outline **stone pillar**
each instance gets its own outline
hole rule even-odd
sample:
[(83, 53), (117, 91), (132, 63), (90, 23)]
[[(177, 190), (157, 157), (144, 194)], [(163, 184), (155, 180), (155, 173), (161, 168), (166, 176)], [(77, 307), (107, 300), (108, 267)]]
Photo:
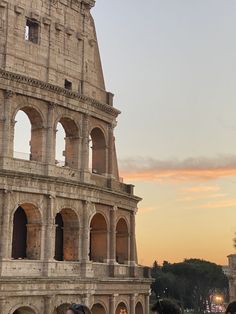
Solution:
[(48, 102), (48, 107), (47, 126), (47, 130), (46, 135), (47, 133), (46, 144), (46, 163), (49, 165), (55, 165), (55, 142), (56, 132), (54, 123), (55, 107), (57, 105), (51, 102), (49, 104)]
[(130, 296), (130, 314), (135, 314), (135, 310), (136, 300), (136, 294), (134, 294)]
[(45, 230), (44, 242), (43, 247), (43, 261), (44, 259), (43, 275), (46, 276), (50, 275), (51, 268), (50, 265), (54, 260), (55, 252), (55, 231), (56, 227), (55, 222), (55, 218), (53, 215), (54, 211), (53, 211), (55, 204), (55, 198), (52, 194), (45, 197), (47, 197), (47, 204), (48, 202), (47, 209), (47, 213), (45, 216), (44, 226)]
[(0, 299), (0, 313), (6, 313), (5, 308), (4, 310), (6, 299), (5, 297), (1, 296)]
[(86, 171), (88, 174), (89, 170), (89, 115), (85, 114), (84, 116), (83, 114), (83, 124), (82, 122), (83, 127), (82, 131), (81, 148), (81, 169), (82, 177), (81, 179), (86, 181)]
[(131, 266), (135, 266), (136, 264), (136, 245), (135, 228), (135, 218), (136, 212), (134, 211), (130, 213), (130, 264)]
[(110, 296), (109, 299), (109, 314), (115, 314), (116, 310), (116, 298), (118, 295), (119, 294), (114, 294)]
[(112, 124), (110, 124), (108, 128), (108, 173), (111, 177), (115, 176), (113, 174), (113, 154), (114, 140), (113, 129), (114, 129)]
[(53, 301), (54, 297), (55, 296), (51, 296), (47, 295), (45, 296), (44, 297), (44, 314), (52, 314), (54, 309)]
[(149, 314), (150, 310), (149, 307), (150, 309), (149, 302), (149, 294), (145, 295), (145, 307), (144, 314)]
[(90, 232), (89, 219), (89, 206), (90, 206), (89, 202), (84, 202), (83, 207), (83, 222), (81, 228), (81, 232), (82, 236), (81, 241), (82, 239), (82, 262), (88, 262), (89, 260), (89, 248), (90, 250), (89, 243)]
[(14, 93), (10, 90), (6, 90), (5, 93), (4, 102), (4, 106), (2, 119), (1, 119), (3, 123), (2, 136), (2, 144), (1, 155), (4, 157), (12, 157), (13, 155), (13, 149), (14, 145), (13, 141), (14, 137), (14, 127), (15, 121), (12, 120), (11, 113), (11, 106), (13, 99)]
[(82, 304), (88, 307), (89, 309), (90, 307), (90, 294), (86, 293), (82, 295)]
[(55, 251), (55, 231), (56, 227), (55, 222), (55, 217), (53, 216), (55, 204), (55, 196), (51, 195), (49, 195), (48, 198), (48, 206), (47, 211), (48, 215), (46, 219), (47, 220), (45, 226), (46, 227), (45, 232), (45, 237), (44, 252), (45, 260), (48, 261), (54, 261)]
[(111, 264), (114, 264), (116, 261), (116, 215), (117, 207), (115, 206), (110, 209), (110, 245), (109, 243), (110, 250), (110, 254), (109, 259)]
[(11, 246), (9, 245), (9, 241), (12, 237), (13, 236), (9, 233), (12, 232), (12, 228), (10, 226), (10, 202), (11, 192), (7, 190), (3, 190), (2, 193), (3, 203), (2, 212), (1, 231), (0, 251), (0, 256), (1, 260), (8, 259), (10, 259), (11, 251)]

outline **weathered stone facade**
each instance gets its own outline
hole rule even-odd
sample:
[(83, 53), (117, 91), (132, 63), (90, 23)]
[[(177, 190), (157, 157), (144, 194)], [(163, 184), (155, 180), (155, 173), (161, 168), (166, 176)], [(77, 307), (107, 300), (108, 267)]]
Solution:
[[(119, 314), (123, 308), (130, 314), (147, 314), (149, 306), (148, 296), (150, 282), (148, 270), (138, 265), (136, 254), (135, 229), (135, 217), (137, 205), (140, 199), (133, 194), (133, 186), (122, 183), (119, 178), (113, 132), (119, 112), (113, 106), (113, 95), (105, 90), (105, 86), (94, 24), (90, 11), (94, 4), (94, 0), (0, 0), (0, 200), (0, 314), (53, 314), (62, 313), (66, 304), (73, 302), (86, 304), (94, 314)], [(13, 144), (14, 140), (15, 116), (20, 111), (25, 112), (31, 123), (30, 160), (15, 158)], [(60, 121), (65, 131), (65, 163), (62, 167), (55, 162), (55, 144), (57, 125)], [(89, 144), (91, 140), (92, 146), (92, 170), (89, 169)]]

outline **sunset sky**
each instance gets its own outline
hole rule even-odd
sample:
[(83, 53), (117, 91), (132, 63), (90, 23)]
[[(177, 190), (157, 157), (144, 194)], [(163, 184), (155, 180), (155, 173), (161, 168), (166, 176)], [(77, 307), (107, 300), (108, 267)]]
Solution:
[(116, 130), (117, 148), (121, 173), (125, 181), (136, 185), (136, 194), (143, 197), (137, 218), (137, 235), (140, 263), (149, 265), (155, 260), (179, 261), (189, 257), (203, 258), (223, 264), (227, 263), (227, 255), (235, 252), (232, 243), (236, 227), (236, 0), (150, 0), (146, 1), (136, 0), (119, 1), (97, 0), (96, 8), (92, 10), (95, 18), (107, 89), (115, 93), (115, 106), (123, 111)]
[[(116, 143), (121, 175), (126, 183), (132, 183), (136, 185), (135, 193), (144, 199), (140, 204), (137, 219), (137, 239), (140, 264), (151, 265), (155, 259), (160, 263), (164, 260), (173, 262), (192, 257), (201, 258), (222, 264), (227, 264), (227, 255), (235, 252), (232, 241), (236, 231), (236, 0), (121, 0), (97, 0), (96, 6), (92, 11), (96, 24), (107, 89), (115, 94), (115, 107), (121, 110), (116, 131)], [(21, 131), (16, 132), (16, 141), (19, 152), (23, 148)]]

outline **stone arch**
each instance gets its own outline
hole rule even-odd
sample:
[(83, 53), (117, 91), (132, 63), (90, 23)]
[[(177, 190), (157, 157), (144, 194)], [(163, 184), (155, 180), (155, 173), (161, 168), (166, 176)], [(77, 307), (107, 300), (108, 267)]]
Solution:
[(129, 251), (129, 235), (128, 226), (126, 221), (124, 218), (120, 218), (117, 223), (116, 228), (116, 260), (119, 264), (123, 264), (127, 263), (128, 259)]
[(41, 227), (42, 221), (41, 214), (38, 208), (34, 204), (30, 203), (22, 203), (15, 211), (13, 217), (12, 245), (12, 259), (22, 259), (39, 260), (41, 253)]
[(94, 314), (106, 314), (107, 312), (104, 306), (100, 303), (96, 303), (92, 306), (91, 313)]
[(123, 302), (121, 302), (117, 305), (115, 314), (128, 314), (128, 309), (127, 305)]
[[(56, 159), (56, 164), (60, 166), (67, 166), (73, 168), (78, 168), (79, 140), (79, 129), (76, 123), (72, 118), (66, 117), (62, 117), (57, 121), (56, 126), (56, 130), (59, 123), (60, 124), (61, 124), (65, 134), (63, 149), (64, 162), (62, 164), (58, 161)], [(56, 148), (59, 144), (58, 143), (57, 135), (56, 138)]]
[(17, 306), (17, 307), (13, 309), (10, 313), (13, 314), (34, 314), (39, 313), (34, 309), (32, 308), (34, 307), (28, 306)]
[(135, 310), (135, 314), (143, 314), (144, 313), (143, 308), (143, 306), (141, 302), (138, 302), (136, 305)]
[(94, 261), (95, 262), (102, 262), (102, 263), (106, 262), (107, 258), (107, 250), (108, 244), (107, 246), (108, 238), (108, 229), (106, 220), (103, 214), (100, 213), (96, 213), (91, 220), (90, 225), (90, 260)]
[[(65, 314), (66, 312), (66, 311), (70, 305), (70, 303), (65, 303), (63, 304), (62, 304), (55, 308), (54, 312), (52, 313), (55, 314)], [(91, 311), (84, 305), (85, 314), (91, 314)]]
[(74, 210), (67, 208), (63, 208), (55, 217), (56, 230), (55, 241), (55, 260), (62, 261), (77, 261), (79, 257), (78, 255), (79, 239), (79, 222), (78, 217)]
[(62, 304), (55, 308), (55, 309), (53, 313), (54, 314), (65, 314), (67, 309), (68, 308), (70, 304), (69, 303), (65, 303), (63, 304)]
[[(17, 120), (17, 115), (20, 111), (25, 113), (28, 118), (31, 126), (29, 131), (30, 135), (29, 140), (29, 156), (24, 154), (24, 152), (21, 156), (21, 152), (14, 152), (14, 157), (22, 159), (25, 159), (42, 162), (43, 160), (43, 151), (44, 133), (43, 131), (44, 127), (44, 123), (42, 115), (39, 111), (39, 110), (35, 108), (32, 106), (23, 106), (18, 108), (16, 112), (14, 114), (14, 122), (16, 118)], [(13, 145), (15, 148), (15, 129), (14, 127), (13, 141)], [(13, 147), (13, 151), (15, 150)], [(24, 136), (24, 134), (21, 135)]]
[(100, 127), (96, 127), (91, 130), (90, 134), (90, 138), (92, 143), (91, 150), (91, 162), (92, 172), (96, 174), (104, 174), (106, 173), (107, 163), (107, 147), (105, 135), (103, 131)]

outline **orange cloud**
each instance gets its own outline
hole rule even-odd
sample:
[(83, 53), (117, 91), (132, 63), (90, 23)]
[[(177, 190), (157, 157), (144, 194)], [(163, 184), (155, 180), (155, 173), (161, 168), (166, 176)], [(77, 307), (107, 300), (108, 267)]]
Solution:
[(209, 202), (200, 206), (200, 208), (205, 209), (210, 209), (221, 208), (236, 207), (236, 199), (229, 199), (227, 200), (220, 201), (214, 202)]
[(139, 181), (156, 181), (161, 182), (170, 181), (197, 181), (199, 182), (216, 179), (224, 177), (229, 177), (236, 176), (236, 156), (220, 156), (214, 159), (202, 158), (189, 158), (181, 161), (177, 160), (161, 161), (149, 158), (128, 159), (120, 161), (121, 169), (121, 174), (126, 180)]

